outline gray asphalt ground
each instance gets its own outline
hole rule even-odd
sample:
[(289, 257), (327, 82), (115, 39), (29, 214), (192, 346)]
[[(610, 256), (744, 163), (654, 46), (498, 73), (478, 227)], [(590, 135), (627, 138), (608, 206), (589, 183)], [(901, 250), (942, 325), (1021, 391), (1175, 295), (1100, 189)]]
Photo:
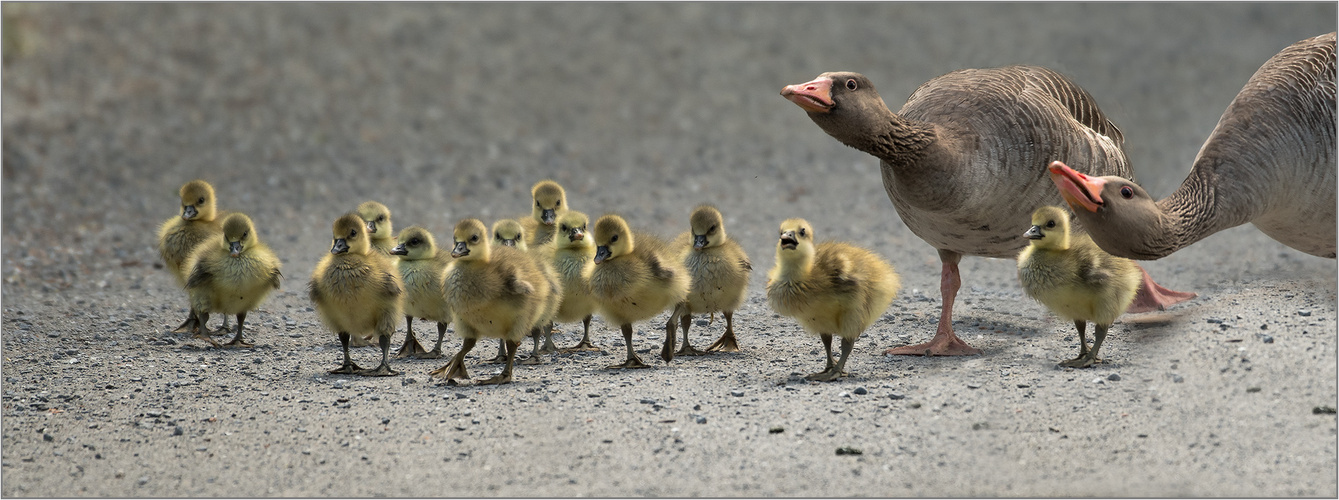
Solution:
[[(1172, 192), (1225, 107), (1261, 62), (1292, 42), (1336, 29), (1336, 4), (1330, 3), (523, 4), (5, 4), (3, 91), (3, 394), (1, 496), (1336, 496), (1336, 261), (1294, 252), (1247, 225), (1220, 233), (1146, 268), (1165, 287), (1199, 292), (1199, 298), (1161, 313), (1127, 316), (1112, 329), (1101, 365), (1082, 371), (1055, 366), (1078, 352), (1073, 328), (1022, 295), (1010, 260), (966, 258), (954, 327), (985, 355), (967, 358), (884, 358), (882, 349), (928, 339), (937, 321), (939, 264), (934, 251), (901, 224), (878, 182), (877, 161), (827, 137), (778, 91), (828, 70), (867, 73), (894, 110), (923, 81), (957, 69), (1023, 63), (1051, 66), (1084, 86), (1123, 130), (1137, 176), (1156, 198)], [(493, 219), (528, 214), (528, 188), (545, 177), (565, 185), (571, 206), (594, 216), (617, 210), (635, 226), (669, 236), (685, 230), (694, 204), (714, 202), (755, 263), (749, 302), (736, 315), (743, 352), (658, 361), (663, 316), (636, 326), (635, 346), (654, 367), (628, 372), (603, 370), (624, 356), (617, 330), (597, 319), (594, 336), (605, 352), (557, 356), (541, 367), (518, 367), (516, 383), (500, 387), (446, 386), (426, 376), (444, 360), (399, 360), (400, 377), (369, 379), (326, 375), (340, 363), (338, 344), (314, 314), (304, 288), (315, 262), (329, 249), (331, 221), (366, 199), (391, 206), (397, 228), (421, 224), (443, 239), (461, 217)], [(217, 350), (168, 331), (182, 318), (186, 300), (154, 252), (155, 227), (177, 211), (177, 187), (196, 177), (214, 183), (222, 208), (245, 211), (284, 262), (285, 286), (247, 319), (253, 350)], [(905, 287), (885, 314), (856, 344), (846, 379), (821, 385), (801, 378), (823, 368), (819, 341), (768, 308), (762, 293), (781, 219), (807, 217), (820, 236), (869, 246), (897, 266)], [(476, 378), (500, 369), (480, 362), (496, 348), (486, 342), (467, 361)], [(693, 328), (694, 343), (702, 348), (723, 330), (718, 322)], [(575, 343), (580, 329), (563, 324), (559, 345)], [(355, 360), (374, 365), (376, 348), (359, 348)]]

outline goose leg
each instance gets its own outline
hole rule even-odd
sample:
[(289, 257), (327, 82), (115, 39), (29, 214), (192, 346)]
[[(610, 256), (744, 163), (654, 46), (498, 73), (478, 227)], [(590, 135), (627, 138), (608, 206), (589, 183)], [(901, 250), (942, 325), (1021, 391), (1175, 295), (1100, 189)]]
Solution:
[(1080, 320), (1075, 320), (1074, 324), (1078, 331), (1080, 343), (1080, 349), (1079, 354), (1076, 358), (1059, 363), (1060, 366), (1076, 368), (1083, 368), (1091, 366), (1090, 352), (1087, 345), (1086, 326), (1086, 321)]
[(843, 366), (850, 349), (845, 339), (842, 340), (842, 353), (840, 362), (834, 361), (831, 348), (832, 338), (832, 334), (820, 334), (820, 338), (823, 343), (826, 360), (826, 365), (824, 371), (811, 374), (805, 377), (806, 380), (821, 381), (829, 381), (834, 380), (840, 376), (841, 372), (841, 366)]
[(199, 330), (197, 314), (196, 310), (192, 307), (188, 312), (184, 321), (170, 332), (174, 333), (179, 333), (194, 332)]
[(886, 350), (883, 354), (900, 355), (948, 356), (981, 354), (982, 350), (969, 346), (954, 333), (952, 322), (952, 310), (957, 292), (961, 284), (958, 266), (962, 254), (945, 250), (938, 250), (942, 264), (941, 277), (941, 314), (935, 336), (928, 342), (898, 347)]
[(727, 326), (725, 333), (705, 350), (708, 352), (737, 352), (740, 350), (733, 329), (733, 311), (724, 311), (723, 314), (726, 320)]
[(192, 311), (196, 318), (196, 320), (193, 326), (193, 333), (192, 338), (206, 341), (215, 347), (221, 347), (220, 344), (212, 339), (205, 325), (208, 319), (209, 313), (201, 313), (197, 312), (193, 309)]
[(644, 363), (637, 355), (634, 351), (632, 338), (633, 334), (633, 329), (631, 323), (621, 325), (622, 332), (624, 337), (627, 353), (627, 357), (624, 363), (610, 366), (606, 369), (621, 369), (644, 368), (650, 367)]
[(683, 332), (683, 341), (682, 345), (676, 354), (682, 356), (700, 356), (706, 354), (706, 351), (701, 351), (691, 346), (689, 338), (689, 330), (692, 320), (691, 315), (685, 312), (681, 317), (681, 328)]
[[(665, 341), (662, 344), (661, 358), (667, 363), (671, 362), (675, 355), (674, 348), (677, 341), (675, 328), (676, 316), (675, 312), (679, 314), (680, 310), (677, 306), (670, 316), (665, 327), (666, 335)], [(685, 314), (682, 316), (686, 317), (689, 315)]]
[(414, 358), (425, 359), (438, 359), (442, 357), (442, 344), (447, 327), (447, 322), (438, 322), (437, 325), (439, 335), (433, 350), (414, 354)]
[(553, 322), (549, 322), (545, 327), (544, 342), (542, 347), (539, 352), (546, 354), (556, 353), (560, 351), (552, 339), (556, 325)]
[(1165, 310), (1166, 307), (1197, 297), (1197, 293), (1174, 291), (1163, 287), (1154, 282), (1148, 272), (1140, 266), (1142, 274), (1142, 283), (1133, 301), (1126, 311), (1128, 313), (1138, 313)]
[(587, 315), (583, 320), (583, 336), (581, 341), (572, 347), (560, 349), (560, 352), (569, 353), (569, 352), (590, 351), (599, 351), (600, 349), (591, 342), (589, 334), (590, 324), (593, 317), (592, 315)]
[(471, 338), (465, 338), (462, 343), (461, 349), (455, 354), (449, 363), (428, 373), (434, 378), (461, 379), (469, 379), (468, 373), (464, 365), (463, 360), (470, 350), (475, 346), (477, 339)]
[(395, 353), (395, 358), (417, 357), (428, 352), (421, 344), (418, 340), (412, 329), (413, 316), (406, 314), (406, 336), (403, 346)]
[[(543, 364), (542, 351), (541, 353), (540, 339), (543, 335), (541, 328), (537, 327), (533, 328), (530, 336), (533, 340), (533, 344), (532, 355), (526, 359), (520, 362), (521, 364), (534, 365)], [(509, 354), (509, 358), (515, 358), (514, 354)], [(507, 361), (509, 365), (512, 361), (510, 359)], [(519, 347), (519, 342), (516, 343)]]
[[(513, 369), (515, 356), (519, 349), (520, 342), (504, 340), (504, 345), (508, 352), (508, 357), (502, 372), (495, 376), (478, 382), (479, 385), (498, 385), (510, 383), (513, 379)], [(536, 338), (536, 345), (538, 344)]]
[(223, 346), (230, 347), (249, 348), (254, 346), (254, 345), (243, 340), (243, 328), (246, 312), (241, 312), (237, 316), (236, 334), (232, 340)]
[(498, 353), (495, 357), (482, 361), (486, 364), (497, 364), (506, 362), (507, 357), (506, 340), (500, 340)]
[(346, 332), (339, 332), (338, 336), (343, 349), (343, 363), (341, 367), (337, 369), (329, 371), (330, 374), (352, 374), (363, 370), (352, 362), (349, 351), (350, 339), (350, 335)]
[(394, 370), (389, 367), (388, 363), (391, 339), (390, 333), (384, 335), (380, 335), (378, 339), (378, 343), (382, 353), (381, 359), (381, 363), (377, 368), (370, 370), (361, 370), (357, 372), (358, 375), (379, 377), (384, 376), (394, 376), (399, 375), (399, 372)]

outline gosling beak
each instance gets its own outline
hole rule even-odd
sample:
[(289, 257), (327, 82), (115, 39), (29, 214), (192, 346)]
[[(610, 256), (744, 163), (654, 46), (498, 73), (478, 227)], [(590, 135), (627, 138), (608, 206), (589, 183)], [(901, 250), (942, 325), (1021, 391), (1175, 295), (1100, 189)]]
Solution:
[(233, 242), (229, 242), (229, 247), (230, 251), (229, 255), (232, 257), (238, 257), (243, 249), (243, 244), (239, 241), (235, 241)]
[(596, 254), (593, 260), (595, 264), (599, 264), (607, 260), (611, 257), (611, 252), (607, 246), (598, 246), (597, 249)]
[(332, 254), (341, 254), (347, 252), (349, 249), (347, 242), (344, 238), (338, 238), (334, 240), (334, 242), (331, 251)]
[(186, 220), (192, 220), (198, 216), (198, 211), (194, 205), (184, 205), (181, 217)]
[(556, 209), (544, 209), (541, 214), (541, 222), (547, 225), (554, 225), (556, 218)]
[(457, 242), (456, 243), (451, 253), (453, 258), (458, 258), (468, 256), (470, 251), (465, 241)]
[(572, 228), (569, 233), (569, 240), (574, 242), (576, 241), (580, 241), (584, 239), (584, 232), (582, 228), (576, 227), (578, 228)]
[(407, 255), (408, 253), (407, 248), (402, 244), (400, 244), (391, 249), (389, 253), (393, 255)]
[(694, 235), (694, 243), (693, 248), (699, 250), (704, 249), (708, 244), (707, 235)]
[(794, 249), (798, 246), (798, 241), (795, 237), (795, 231), (786, 231), (781, 234), (779, 244), (782, 249)]
[(374, 235), (377, 231), (377, 227), (375, 221), (367, 221), (365, 225), (368, 232)]
[(1097, 212), (1104, 204), (1101, 194), (1107, 180), (1089, 176), (1076, 171), (1059, 161), (1053, 161), (1049, 167), (1050, 177), (1059, 190), (1062, 197), (1072, 209), (1077, 211), (1081, 207), (1091, 212)]
[(818, 113), (828, 113), (835, 105), (831, 93), (832, 80), (825, 78), (820, 78), (809, 82), (786, 86), (779, 94), (809, 112)]
[(511, 247), (515, 247), (516, 245), (517, 240), (515, 239), (499, 239), (499, 241), (502, 245)]
[(1024, 234), (1024, 236), (1031, 240), (1037, 240), (1042, 239), (1045, 237), (1039, 225), (1032, 225)]

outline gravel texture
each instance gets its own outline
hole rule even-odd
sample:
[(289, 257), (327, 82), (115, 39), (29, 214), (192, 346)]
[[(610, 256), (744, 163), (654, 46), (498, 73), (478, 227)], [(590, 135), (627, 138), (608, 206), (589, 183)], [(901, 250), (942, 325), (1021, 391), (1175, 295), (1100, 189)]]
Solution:
[[(1228, 230), (1146, 267), (1160, 284), (1201, 296), (1165, 312), (1123, 317), (1102, 349), (1106, 363), (1080, 371), (1055, 366), (1078, 352), (1073, 328), (1022, 295), (1010, 260), (966, 258), (954, 327), (985, 355), (966, 358), (883, 357), (882, 349), (929, 338), (939, 312), (938, 258), (898, 220), (879, 183), (876, 161), (827, 137), (777, 91), (831, 69), (864, 71), (894, 108), (923, 81), (959, 68), (1028, 63), (1050, 66), (1083, 84), (1122, 129), (1138, 176), (1156, 198), (1172, 192), (1228, 102), (1263, 61), (1293, 41), (1336, 29), (1334, 3), (1026, 4), (662, 4), (6, 4), (3, 86), (3, 422), (0, 496), (1336, 496), (1336, 262), (1292, 251), (1248, 226)], [(597, 319), (592, 328), (604, 352), (561, 355), (540, 366), (519, 366), (514, 384), (499, 387), (447, 386), (426, 376), (445, 360), (396, 361), (399, 377), (370, 379), (326, 375), (340, 362), (337, 340), (321, 326), (303, 289), (313, 266), (329, 247), (331, 221), (368, 198), (391, 206), (397, 227), (421, 224), (442, 238), (457, 219), (527, 214), (529, 186), (547, 176), (565, 185), (571, 206), (594, 216), (618, 210), (635, 226), (670, 236), (684, 230), (695, 203), (714, 202), (755, 263), (750, 298), (736, 316), (743, 352), (660, 362), (657, 356), (664, 317), (636, 325), (635, 347), (653, 368), (626, 372), (601, 369), (624, 356), (617, 330)], [(220, 350), (167, 331), (182, 318), (186, 302), (154, 251), (155, 227), (176, 211), (176, 188), (197, 176), (214, 183), (222, 208), (245, 211), (284, 262), (285, 286), (247, 319), (252, 350)], [(885, 314), (857, 343), (845, 379), (821, 385), (801, 378), (822, 368), (821, 343), (767, 308), (762, 292), (779, 221), (807, 217), (820, 236), (873, 247), (898, 268), (905, 287)], [(487, 341), (467, 361), (476, 378), (500, 369), (480, 363), (497, 345)], [(694, 326), (694, 345), (706, 346), (724, 327)], [(574, 344), (580, 328), (564, 324), (558, 344)], [(359, 348), (355, 360), (374, 365), (377, 348)]]

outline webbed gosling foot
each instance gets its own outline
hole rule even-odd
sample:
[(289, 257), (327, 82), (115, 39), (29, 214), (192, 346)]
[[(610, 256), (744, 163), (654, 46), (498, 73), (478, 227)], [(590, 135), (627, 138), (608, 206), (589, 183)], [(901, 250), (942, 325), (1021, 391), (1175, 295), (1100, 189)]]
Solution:
[(601, 348), (595, 345), (587, 339), (583, 339), (581, 342), (571, 347), (558, 349), (560, 353), (567, 353), (587, 351), (601, 351)]
[(363, 371), (363, 369), (351, 361), (347, 361), (341, 367), (327, 372), (330, 374), (355, 374)]
[(378, 368), (370, 370), (359, 370), (354, 373), (361, 376), (377, 377), (390, 376), (396, 376), (401, 373), (392, 369), (386, 364), (381, 364)]
[(849, 375), (847, 373), (839, 370), (829, 369), (822, 372), (814, 373), (806, 376), (805, 379), (813, 381), (826, 382), (837, 380), (838, 378)]
[(634, 355), (628, 358), (624, 363), (609, 366), (605, 369), (632, 369), (649, 368), (649, 365), (645, 364), (638, 356)]
[(419, 359), (438, 359), (444, 356), (439, 346), (438, 347), (433, 350), (420, 353), (414, 353), (412, 357)]
[(1064, 367), (1075, 368), (1088, 368), (1101, 361), (1089, 355), (1081, 355), (1080, 357), (1073, 359), (1060, 362), (1059, 365)]
[[(399, 359), (410, 357), (419, 358), (424, 358), (422, 355), (430, 352), (418, 341), (417, 337), (411, 333), (408, 334), (404, 343), (400, 349), (395, 353), (394, 358)], [(435, 357), (441, 357), (440, 349)]]
[(476, 382), (477, 385), (498, 385), (510, 383), (513, 381), (511, 373), (506, 373), (504, 372), (490, 378), (482, 380)]
[(462, 362), (453, 358), (451, 362), (429, 373), (433, 378), (460, 379), (468, 380), (470, 378), (466, 368)]
[(206, 341), (215, 347), (221, 347), (221, 345), (210, 337), (207, 333), (196, 333), (192, 335), (192, 338)]
[(245, 341), (239, 336), (233, 339), (229, 342), (223, 345), (223, 347), (230, 348), (249, 348), (254, 347), (254, 344)]
[(699, 350), (691, 346), (686, 337), (683, 344), (678, 351), (674, 352), (676, 356), (701, 356), (707, 354), (707, 351)]
[(736, 338), (732, 332), (727, 332), (706, 349), (706, 352), (736, 352), (740, 351)]

